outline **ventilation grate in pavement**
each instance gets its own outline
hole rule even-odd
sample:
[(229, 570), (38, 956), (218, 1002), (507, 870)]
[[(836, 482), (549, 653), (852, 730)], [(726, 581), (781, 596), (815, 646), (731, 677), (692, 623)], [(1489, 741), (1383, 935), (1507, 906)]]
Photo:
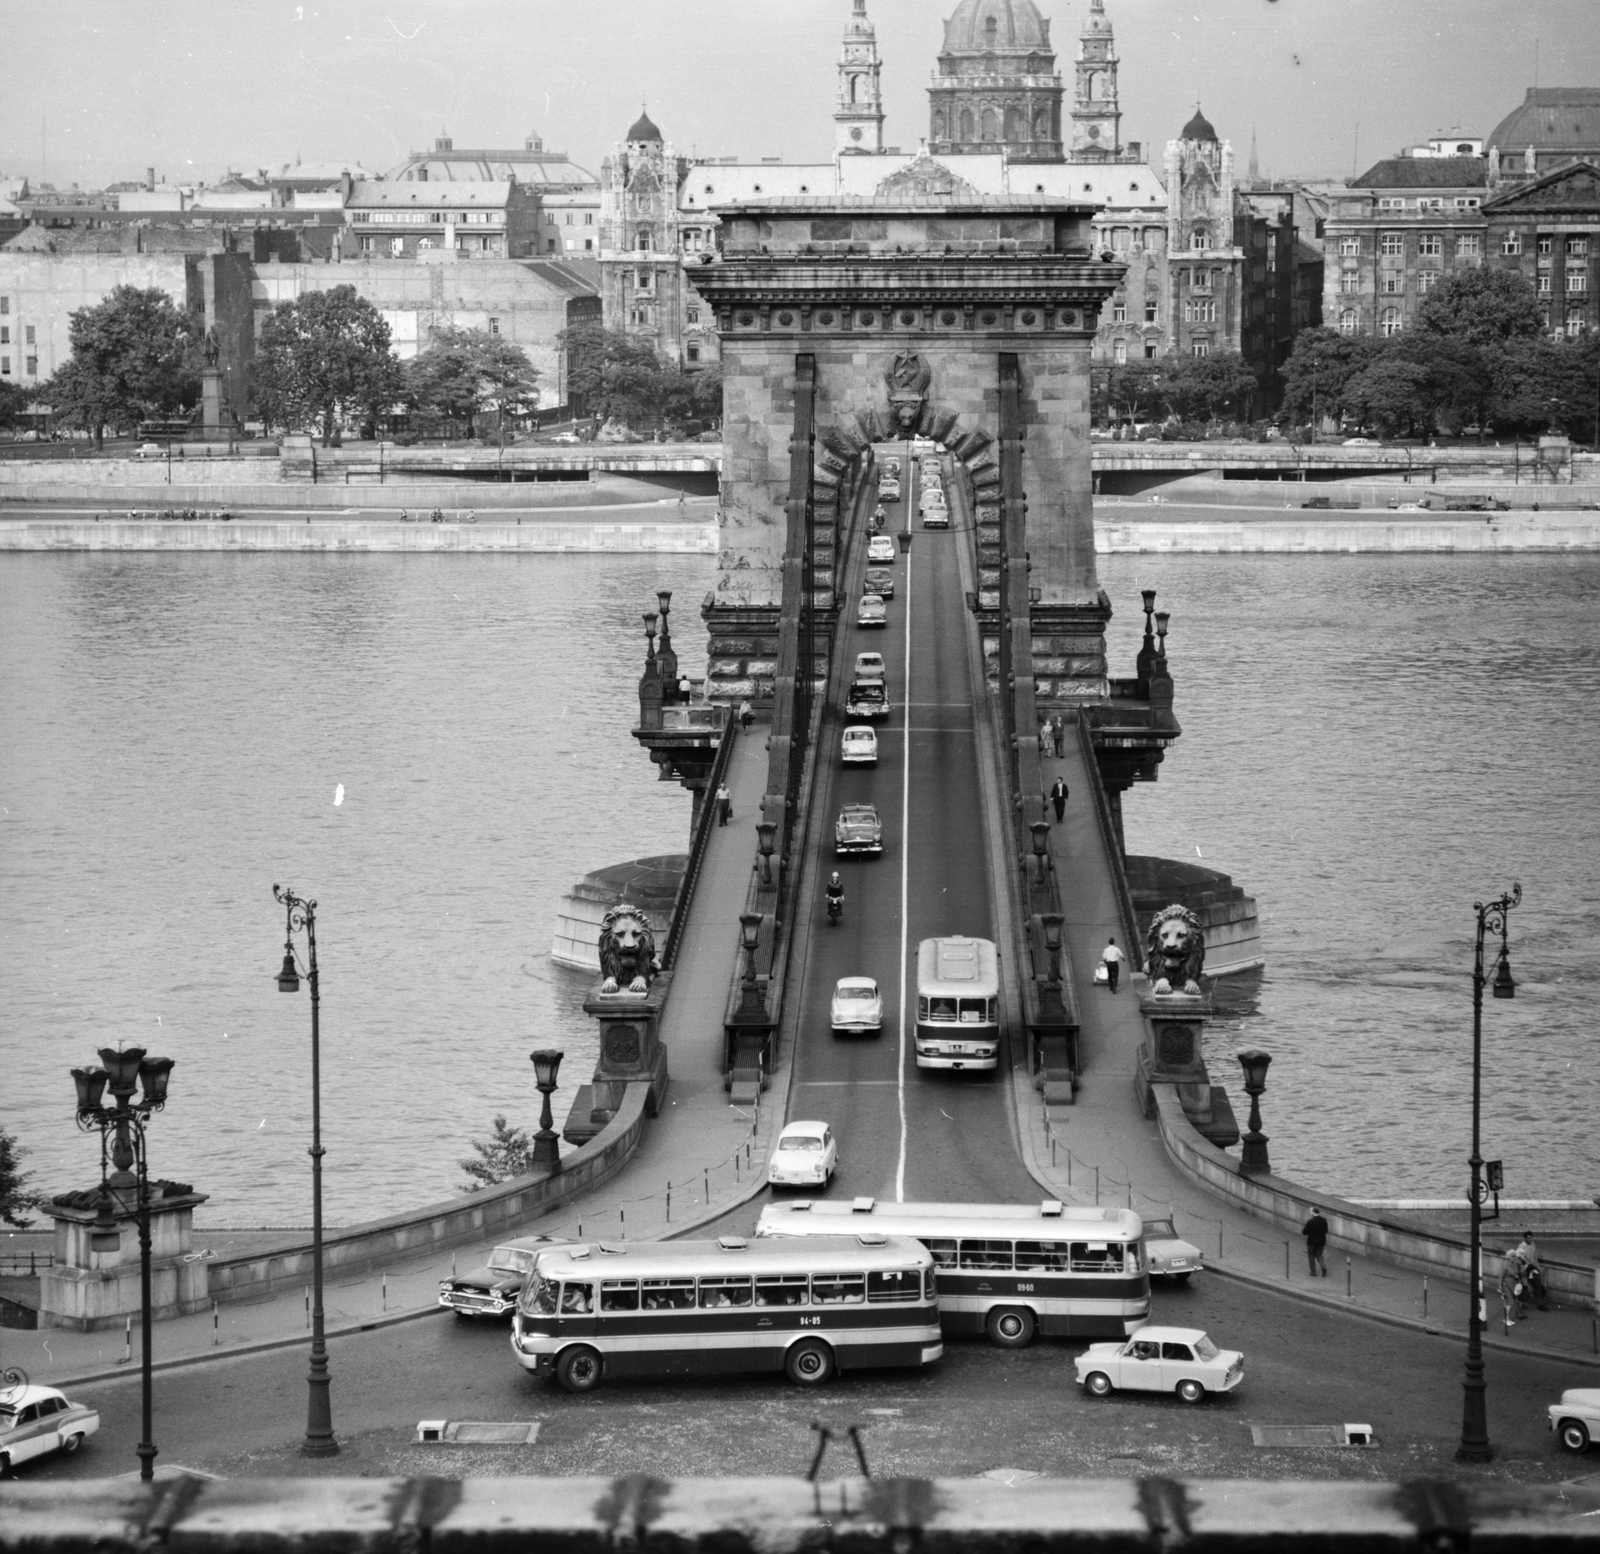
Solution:
[(539, 1423), (468, 1421), (425, 1420), (418, 1423), (416, 1437), (419, 1443), (437, 1444), (522, 1446), (535, 1444), (540, 1428)]
[(1358, 1423), (1348, 1423), (1341, 1425), (1251, 1425), (1253, 1445), (1260, 1447), (1286, 1449), (1315, 1448), (1373, 1448), (1377, 1443), (1371, 1425)]

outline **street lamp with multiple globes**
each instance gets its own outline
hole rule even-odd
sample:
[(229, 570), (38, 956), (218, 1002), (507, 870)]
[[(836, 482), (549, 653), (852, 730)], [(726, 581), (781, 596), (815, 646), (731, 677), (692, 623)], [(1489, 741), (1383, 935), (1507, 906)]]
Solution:
[(308, 1377), (308, 1409), (306, 1433), (301, 1447), (304, 1456), (321, 1457), (337, 1454), (339, 1447), (334, 1435), (331, 1414), (330, 1377), (325, 1337), (323, 1288), (322, 1148), (320, 1130), (320, 1068), (319, 979), (315, 933), (316, 901), (299, 898), (291, 890), (273, 884), (273, 895), (286, 911), (286, 936), (282, 965), (276, 979), (280, 992), (297, 993), (301, 982), (294, 949), (294, 934), (303, 928), (307, 941), (307, 980), (310, 990), (311, 1018), (312, 1124), (313, 1241), (313, 1284), (312, 1339)]
[[(111, 1189), (135, 1188), (140, 1250), (142, 1357), (142, 1438), (136, 1449), (141, 1480), (153, 1480), (153, 1463), (158, 1451), (152, 1441), (152, 1347), (151, 1234), (148, 1167), (145, 1131), (150, 1116), (164, 1107), (173, 1059), (148, 1057), (144, 1048), (132, 1047), (121, 1050), (107, 1048), (98, 1050), (103, 1067), (71, 1069), (77, 1097), (76, 1120), (83, 1132), (98, 1130), (101, 1137), (101, 1187), (89, 1245), (94, 1252), (115, 1252), (121, 1238), (111, 1211)], [(106, 1173), (107, 1154), (117, 1171), (108, 1180)], [(114, 1104), (106, 1106), (101, 1098), (109, 1088)], [(142, 1096), (134, 1098), (136, 1088), (142, 1086)]]
[(1483, 1313), (1481, 1222), (1483, 1197), (1488, 1194), (1482, 1178), (1483, 1162), (1480, 1149), (1481, 1031), (1485, 976), (1484, 955), (1486, 934), (1499, 932), (1501, 942), (1492, 987), (1493, 997), (1509, 999), (1516, 995), (1507, 950), (1507, 920), (1509, 912), (1521, 902), (1520, 883), (1514, 883), (1509, 893), (1489, 903), (1475, 903), (1476, 926), (1473, 997), (1472, 1137), (1470, 1196), (1469, 1336), (1465, 1368), (1462, 1434), (1455, 1458), (1469, 1462), (1488, 1462), (1493, 1456), (1487, 1431), (1486, 1388), (1482, 1349)]

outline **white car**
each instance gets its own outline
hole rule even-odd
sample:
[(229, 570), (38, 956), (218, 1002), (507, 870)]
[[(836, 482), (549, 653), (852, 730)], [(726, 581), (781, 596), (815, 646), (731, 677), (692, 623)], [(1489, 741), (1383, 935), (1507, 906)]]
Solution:
[(830, 1012), (831, 1027), (834, 1033), (882, 1033), (882, 1000), (876, 981), (868, 977), (845, 977), (838, 981), (832, 998)]
[(858, 605), (857, 626), (865, 628), (886, 627), (888, 623), (887, 605), (884, 599), (876, 594), (865, 594)]
[(141, 460), (152, 458), (161, 458), (166, 456), (166, 450), (162, 445), (152, 442), (144, 442), (135, 451), (134, 457)]
[(841, 753), (843, 764), (876, 765), (878, 760), (878, 745), (875, 730), (867, 725), (850, 725), (843, 730)]
[(1203, 1270), (1203, 1255), (1198, 1248), (1178, 1237), (1172, 1218), (1145, 1218), (1143, 1222), (1148, 1273), (1152, 1277), (1170, 1277), (1180, 1283), (1187, 1283), (1193, 1273)]
[(5, 1474), (21, 1463), (57, 1450), (69, 1454), (76, 1453), (86, 1438), (99, 1430), (100, 1416), (96, 1410), (70, 1401), (57, 1389), (25, 1383), (0, 1391), (0, 1474)]
[(1585, 1451), (1600, 1435), (1600, 1387), (1564, 1390), (1560, 1402), (1548, 1407), (1550, 1429), (1557, 1434), (1563, 1447), (1575, 1453)]
[(887, 502), (898, 501), (901, 496), (901, 488), (898, 480), (887, 480), (880, 483), (878, 494), (880, 502)]
[(857, 653), (853, 678), (855, 681), (876, 680), (884, 680), (886, 673), (886, 665), (882, 653), (876, 651), (868, 650)]
[(828, 1124), (820, 1121), (799, 1121), (786, 1124), (776, 1141), (767, 1173), (768, 1183), (773, 1186), (827, 1186), (837, 1166), (837, 1146)]
[(878, 535), (870, 539), (868, 547), (868, 561), (874, 563), (892, 563), (896, 556), (895, 542), (890, 535)]
[(1186, 1402), (1198, 1402), (1209, 1392), (1225, 1392), (1237, 1387), (1242, 1379), (1243, 1357), (1239, 1351), (1220, 1350), (1202, 1330), (1144, 1325), (1125, 1341), (1093, 1344), (1074, 1360), (1076, 1380), (1095, 1396), (1106, 1397), (1117, 1389), (1174, 1392)]
[(1343, 440), (1342, 446), (1353, 447), (1381, 446), (1380, 439), (1362, 436), (1355, 436)]
[(898, 477), (901, 470), (900, 460), (895, 457), (888, 457), (883, 462), (883, 470), (886, 475)]
[(582, 440), (575, 432), (567, 431), (556, 434), (552, 439), (553, 444), (567, 446), (578, 445)]

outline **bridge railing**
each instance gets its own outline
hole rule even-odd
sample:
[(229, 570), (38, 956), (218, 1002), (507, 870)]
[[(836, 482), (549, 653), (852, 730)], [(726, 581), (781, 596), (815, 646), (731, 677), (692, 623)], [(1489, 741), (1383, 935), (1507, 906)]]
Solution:
[(666, 971), (674, 966), (708, 845), (711, 829), (716, 824), (718, 807), (715, 796), (725, 778), (734, 739), (738, 737), (736, 720), (723, 709), (673, 708), (663, 711), (664, 727), (675, 714), (692, 714), (710, 711), (724, 714), (722, 735), (705, 789), (685, 871), (675, 897), (672, 919), (660, 961), (661, 968)]

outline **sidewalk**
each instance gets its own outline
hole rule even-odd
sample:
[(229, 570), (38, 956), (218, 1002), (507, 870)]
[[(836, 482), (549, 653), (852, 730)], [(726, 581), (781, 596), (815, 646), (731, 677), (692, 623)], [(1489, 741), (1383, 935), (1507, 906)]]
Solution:
[[(711, 832), (662, 1031), (669, 1057), (670, 1084), (661, 1115), (646, 1122), (640, 1147), (621, 1172), (595, 1191), (524, 1227), (521, 1234), (637, 1240), (682, 1233), (735, 1207), (761, 1187), (772, 1135), (784, 1122), (774, 1098), (786, 1095), (785, 1056), (763, 1107), (731, 1108), (722, 1081), (723, 1021), (739, 938), (739, 920), (757, 847), (755, 827), (767, 772), (766, 725), (758, 722), (734, 744), (727, 773), (734, 818)], [(158, 1368), (309, 1340), (309, 1291), (298, 1288), (258, 1300), (228, 1302), (211, 1311), (155, 1324), (153, 1350)], [(490, 1243), (482, 1247), (430, 1254), (324, 1284), (325, 1327), (330, 1336), (437, 1313), (439, 1281), (484, 1262)], [(53, 1328), (30, 1331), (0, 1328), (0, 1365), (20, 1365), (34, 1382), (57, 1385), (139, 1373), (140, 1345), (135, 1318), (129, 1363), (123, 1329), (81, 1333)], [(206, 1246), (206, 1232), (197, 1231), (196, 1249)]]
[[(1109, 936), (1123, 937), (1111, 868), (1094, 815), (1084, 758), (1075, 741), (1068, 741), (1066, 756), (1042, 762), (1045, 784), (1064, 775), (1071, 793), (1064, 820), (1051, 828), (1062, 883), (1065, 939), (1070, 950), (1082, 1023), (1083, 1074), (1074, 1105), (1046, 1109), (1027, 1074), (1013, 1072), (1024, 1163), (1041, 1186), (1067, 1203), (1129, 1207), (1145, 1215), (1172, 1215), (1180, 1235), (1203, 1250), (1207, 1268), (1328, 1305), (1416, 1328), (1465, 1338), (1469, 1310), (1467, 1281), (1414, 1273), (1385, 1262), (1328, 1247), (1328, 1278), (1310, 1279), (1301, 1237), (1254, 1217), (1195, 1186), (1170, 1162), (1156, 1124), (1142, 1116), (1133, 1083), (1144, 1026), (1137, 1003), (1146, 978), (1134, 970), (1143, 948), (1128, 945), (1118, 994), (1091, 980)], [(1486, 1342), (1496, 1347), (1600, 1366), (1600, 1330), (1589, 1310), (1536, 1311), (1507, 1329), (1496, 1292), (1489, 1290)], [(1158, 1285), (1157, 1308), (1172, 1299)]]

